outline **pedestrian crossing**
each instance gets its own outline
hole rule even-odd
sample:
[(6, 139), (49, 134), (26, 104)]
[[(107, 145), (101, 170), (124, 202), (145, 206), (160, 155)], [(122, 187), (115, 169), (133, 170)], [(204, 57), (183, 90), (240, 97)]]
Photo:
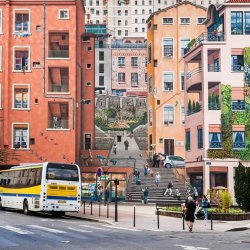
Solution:
[[(52, 243), (61, 243), (67, 241), (74, 241), (74, 239), (83, 240), (96, 240), (106, 238), (110, 238), (114, 237), (114, 233), (122, 233), (126, 230), (128, 232), (139, 232), (143, 230), (136, 229), (124, 228), (116, 226), (110, 225), (95, 225), (79, 224), (77, 225), (73, 223), (70, 225), (67, 224), (60, 227), (56, 225), (53, 221), (49, 226), (40, 225), (36, 224), (20, 225), (0, 225), (0, 249), (4, 249), (8, 247), (14, 247), (19, 246), (19, 239), (27, 240), (27, 242), (34, 242), (38, 240), (43, 241), (49, 241)], [(25, 238), (20, 238), (22, 236)], [(19, 238), (16, 236), (20, 236)]]

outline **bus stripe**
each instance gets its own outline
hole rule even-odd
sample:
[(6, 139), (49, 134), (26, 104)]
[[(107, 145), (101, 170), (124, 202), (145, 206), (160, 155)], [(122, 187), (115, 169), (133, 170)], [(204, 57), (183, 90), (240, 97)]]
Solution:
[(59, 196), (47, 196), (47, 199), (56, 199), (71, 200), (77, 200), (77, 197), (73, 197)]
[(20, 197), (18, 196), (23, 197), (39, 197), (40, 199), (40, 195), (34, 194), (27, 194), (13, 193), (0, 193), (0, 195), (7, 196), (11, 196)]

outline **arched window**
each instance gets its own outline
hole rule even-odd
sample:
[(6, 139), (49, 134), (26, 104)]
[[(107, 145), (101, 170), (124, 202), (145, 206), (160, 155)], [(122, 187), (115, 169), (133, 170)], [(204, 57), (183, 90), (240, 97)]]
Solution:
[(138, 23), (138, 19), (136, 17), (135, 22), (136, 23)]

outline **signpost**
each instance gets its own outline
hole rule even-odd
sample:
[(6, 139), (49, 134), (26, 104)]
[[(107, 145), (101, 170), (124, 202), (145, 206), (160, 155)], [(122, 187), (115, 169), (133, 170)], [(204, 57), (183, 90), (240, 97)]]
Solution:
[(118, 216), (117, 201), (117, 187), (119, 184), (119, 180), (117, 179), (114, 180), (115, 188), (115, 222), (119, 221), (118, 220)]

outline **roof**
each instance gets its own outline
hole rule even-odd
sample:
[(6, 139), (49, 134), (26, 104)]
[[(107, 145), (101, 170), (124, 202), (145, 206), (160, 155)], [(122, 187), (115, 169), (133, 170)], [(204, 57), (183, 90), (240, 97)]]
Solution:
[(225, 3), (250, 3), (250, 0), (229, 0)]

